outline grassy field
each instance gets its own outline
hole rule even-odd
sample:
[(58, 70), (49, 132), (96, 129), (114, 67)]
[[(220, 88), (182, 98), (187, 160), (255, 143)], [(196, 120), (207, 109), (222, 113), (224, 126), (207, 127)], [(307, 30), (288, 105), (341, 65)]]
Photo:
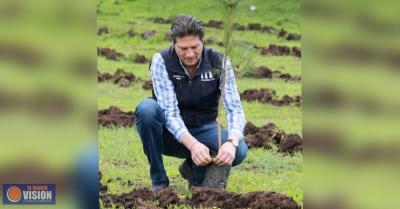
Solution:
[[(164, 34), (168, 32), (170, 25), (166, 24), (156, 24), (147, 18), (159, 16), (166, 18), (185, 13), (198, 16), (204, 23), (211, 19), (222, 20), (223, 14), (217, 2), (212, 0), (196, 1), (178, 1), (133, 0), (129, 1), (99, 1), (97, 6), (97, 28), (105, 26), (109, 27), (110, 33), (98, 36), (97, 47), (110, 47), (129, 56), (137, 54), (142, 54), (149, 58), (158, 50), (171, 44), (164, 40)], [(227, 190), (235, 192), (246, 192), (260, 190), (269, 190), (283, 193), (294, 198), (299, 203), (303, 201), (303, 190), (302, 155), (286, 156), (271, 150), (255, 149), (250, 151), (247, 159), (239, 166), (234, 168), (231, 174)], [(119, 177), (125, 182), (129, 180), (138, 186), (150, 186), (149, 168), (135, 127), (131, 128), (99, 128), (100, 169), (103, 175), (104, 184), (110, 178), (115, 179)], [(300, 33), (299, 12), (299, 1), (295, 0), (285, 1), (274, 0), (268, 1), (244, 1), (239, 5), (234, 21), (243, 25), (254, 22), (281, 28), (293, 33)], [(256, 125), (261, 125), (272, 122), (288, 133), (295, 133), (302, 134), (302, 116), (301, 107), (289, 106), (280, 107), (256, 102), (243, 102), (246, 119)], [(264, 65), (272, 69), (300, 76), (301, 72), (301, 60), (293, 56), (261, 56), (256, 50), (247, 48), (238, 43), (231, 57), (234, 64), (240, 62), (249, 63), (237, 69), (239, 73)], [(98, 109), (104, 109), (112, 105), (117, 106), (125, 111), (134, 110), (137, 104), (143, 99), (151, 95), (151, 91), (142, 89), (142, 83), (136, 83), (126, 88), (119, 87), (110, 82), (98, 83)], [(249, 88), (271, 88), (276, 90), (278, 98), (286, 94), (292, 96), (301, 95), (301, 82), (286, 82), (280, 79), (254, 79), (237, 77), (238, 90), (241, 92)], [(233, 37), (234, 43), (250, 42), (260, 46), (275, 44), (300, 47), (300, 41), (288, 41), (272, 34), (250, 31), (234, 31)], [(119, 67), (149, 81), (148, 64), (138, 64), (127, 60), (115, 61), (108, 60), (103, 57), (98, 57), (98, 71), (114, 73)], [(166, 157), (164, 161), (172, 186), (182, 197), (189, 192), (185, 181), (181, 179), (177, 168), (182, 160)], [(108, 184), (111, 193), (129, 192), (132, 188), (114, 181)], [(133, 30), (139, 34), (153, 29), (157, 31), (155, 36), (147, 40), (142, 40), (139, 35), (132, 37), (128, 37), (127, 30)], [(222, 40), (223, 30), (211, 28), (205, 28), (206, 39), (211, 37), (216, 40)], [(248, 9), (250, 5), (254, 5), (258, 8), (256, 12), (252, 12)], [(222, 50), (216, 44), (210, 46)]]

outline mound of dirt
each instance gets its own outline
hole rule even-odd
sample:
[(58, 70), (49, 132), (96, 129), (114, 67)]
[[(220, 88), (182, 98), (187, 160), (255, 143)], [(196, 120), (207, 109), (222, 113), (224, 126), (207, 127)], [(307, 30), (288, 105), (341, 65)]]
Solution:
[(303, 147), (302, 141), (301, 137), (297, 134), (288, 134), (280, 141), (275, 143), (279, 144), (278, 151), (279, 152), (285, 152), (292, 153), (297, 151), (301, 151)]
[(252, 70), (244, 74), (245, 77), (262, 78), (272, 78), (273, 74), (271, 69), (265, 66), (261, 66), (256, 69), (257, 70)]
[(274, 33), (278, 30), (272, 26), (265, 26), (261, 28), (262, 33), (263, 32), (270, 33)]
[(261, 30), (261, 24), (259, 23), (250, 23), (247, 25), (247, 29), (250, 30)]
[(206, 27), (211, 27), (219, 29), (222, 29), (223, 27), (223, 23), (222, 21), (214, 20), (210, 20), (206, 23), (202, 25)]
[(297, 57), (301, 57), (301, 49), (297, 47), (292, 47), (292, 54)]
[(156, 31), (154, 30), (150, 30), (152, 31), (146, 31), (142, 33), (141, 34), (141, 38), (145, 40), (146, 40), (152, 37), (156, 34)]
[(205, 40), (205, 42), (207, 45), (211, 45), (215, 44), (216, 40), (215, 42), (215, 39), (211, 38), (209, 38)]
[(166, 19), (162, 17), (153, 17), (155, 18), (150, 18), (150, 21), (151, 19), (154, 23), (163, 24), (170, 24), (174, 21), (173, 20), (172, 18)]
[(276, 94), (275, 90), (271, 89), (262, 88), (258, 90), (256, 89), (248, 89), (244, 91), (244, 92), (240, 94), (241, 99), (244, 99), (248, 101), (256, 101), (256, 100), (261, 102), (264, 103), (270, 102)]
[[(134, 209), (138, 208), (145, 209), (154, 209), (167, 208), (171, 205), (180, 205), (181, 201), (175, 192), (171, 188), (167, 188), (155, 193), (146, 188), (134, 188), (131, 192), (118, 195), (109, 194), (107, 185), (103, 185), (100, 181), (99, 186), (100, 184), (100, 200), (106, 208), (111, 208), (113, 204), (118, 206), (122, 206), (127, 209)], [(157, 200), (157, 206), (153, 205)], [(99, 171), (100, 179), (102, 175)]]
[(298, 151), (302, 151), (303, 141), (301, 137), (297, 134), (287, 134), (282, 130), (279, 129), (275, 124), (271, 123), (264, 125), (260, 127), (256, 127), (255, 125), (248, 121), (244, 129), (245, 141), (249, 148), (260, 148), (271, 149), (271, 143), (275, 144), (278, 148), (278, 152), (287, 153), (291, 154)]
[(130, 85), (131, 85), (131, 83), (135, 81), (136, 78), (134, 74), (129, 72), (127, 72), (122, 69), (117, 69), (117, 70), (114, 74), (113, 79), (113, 83), (116, 84), (117, 84), (122, 87), (126, 87)]
[(268, 48), (262, 48), (261, 50), (261, 54), (264, 55), (269, 55), (269, 54), (277, 56), (287, 55), (291, 55), (291, 48), (287, 46), (283, 46), (272, 44), (270, 44)]
[(125, 57), (126, 56), (122, 53), (118, 52), (114, 49), (108, 48), (99, 48), (98, 46), (97, 51), (97, 55), (99, 56), (103, 56), (110, 60), (115, 60), (124, 59)]
[(256, 89), (248, 89), (241, 93), (240, 94), (241, 99), (244, 100), (242, 99), (249, 101), (249, 102), (254, 101), (258, 101), (262, 103), (268, 103), (277, 106), (287, 106), (293, 104), (296, 106), (301, 106), (301, 102), (302, 98), (298, 95), (299, 96), (292, 97), (285, 95), (280, 99), (276, 99), (276, 91), (272, 89), (270, 89), (262, 88), (258, 90)]
[[(157, 192), (153, 192), (146, 188), (135, 188), (130, 192), (119, 195), (109, 194), (107, 185), (103, 185), (100, 181), (100, 200), (106, 208), (112, 207), (114, 204), (117, 208), (122, 207), (129, 209), (133, 208), (150, 209), (170, 208), (172, 206), (179, 206), (185, 204), (195, 208), (202, 207), (212, 208), (217, 207), (223, 209), (251, 208), (260, 209), (274, 209), (278, 208), (285, 209), (300, 209), (300, 207), (292, 198), (279, 193), (268, 191), (259, 191), (242, 194), (230, 192), (226, 192), (220, 189), (215, 189), (200, 187), (194, 187), (190, 198), (186, 197), (185, 201), (182, 201), (175, 192), (170, 187)], [(101, 173), (99, 173), (101, 181)]]
[(301, 35), (299, 34), (294, 33), (290, 33), (286, 31), (282, 28), (278, 33), (278, 37), (283, 38), (285, 38), (287, 40), (299, 40), (301, 39)]
[(148, 90), (152, 90), (153, 89), (152, 80), (146, 80), (148, 81), (144, 81), (144, 83), (142, 87), (144, 88), (142, 89)]
[(288, 32), (282, 28), (281, 29), (278, 33), (278, 37), (286, 37), (288, 33)]
[(255, 46), (256, 49), (260, 49), (260, 54), (263, 55), (283, 56), (288, 56), (292, 55), (297, 57), (301, 57), (301, 49), (297, 47), (293, 47), (291, 48), (287, 46), (281, 45), (270, 44), (268, 47), (263, 47)]
[(143, 55), (138, 54), (133, 58), (133, 62), (138, 63), (142, 63), (140, 64), (147, 63), (149, 62), (149, 59), (148, 59)]
[(286, 40), (300, 40), (301, 39), (301, 35), (299, 34), (289, 33), (286, 38)]
[(112, 106), (107, 109), (99, 110), (98, 113), (98, 125), (101, 126), (105, 127), (118, 126), (130, 127), (134, 125), (135, 123), (135, 114), (133, 111), (125, 112), (114, 106)]
[(233, 29), (241, 31), (245, 31), (247, 29), (246, 26), (238, 24), (239, 23), (235, 23), (232, 25)]
[(127, 32), (127, 33), (129, 37), (134, 37), (138, 34), (133, 30), (132, 29)]
[(109, 32), (109, 31), (108, 27), (104, 26), (105, 27), (100, 27), (97, 32), (97, 35), (108, 34)]
[(261, 78), (273, 78), (282, 79), (286, 81), (297, 81), (301, 80), (301, 77), (297, 76), (290, 75), (289, 73), (283, 73), (280, 71), (273, 71), (269, 68), (265, 66), (259, 66), (259, 67), (253, 70), (251, 70), (243, 74), (244, 77)]
[(97, 73), (98, 81), (99, 82), (107, 81), (112, 80), (114, 84), (116, 84), (120, 86), (121, 87), (127, 87), (137, 80), (138, 80), (133, 73), (127, 72), (122, 69), (117, 69), (117, 71), (112, 75), (108, 73), (102, 73), (98, 71)]
[(171, 33), (167, 32), (169, 33), (165, 33), (164, 38), (164, 40), (168, 41), (172, 41)]
[(268, 191), (270, 192), (260, 191), (252, 192), (245, 194), (240, 194), (218, 190), (206, 188), (194, 188), (189, 203), (194, 206), (200, 206), (210, 208), (219, 207), (217, 208), (226, 209), (248, 208), (257, 209), (300, 209), (300, 206), (291, 198), (279, 193)]
[(108, 73), (102, 73), (99, 71), (97, 71), (97, 76), (98, 82), (102, 82), (110, 80), (114, 79), (112, 78), (114, 77), (110, 74)]

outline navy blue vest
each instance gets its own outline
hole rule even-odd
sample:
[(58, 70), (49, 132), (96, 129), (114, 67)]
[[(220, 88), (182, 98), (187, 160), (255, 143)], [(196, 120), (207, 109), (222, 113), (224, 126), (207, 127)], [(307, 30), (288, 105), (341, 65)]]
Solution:
[[(178, 106), (182, 119), (187, 127), (196, 127), (216, 120), (218, 112), (218, 106), (220, 94), (219, 84), (220, 86), (221, 60), (221, 54), (210, 48), (203, 48), (202, 56), (200, 65), (195, 75), (192, 79), (187, 75), (181, 65), (173, 46), (163, 49), (159, 52), (163, 58), (168, 74), (169, 78), (173, 83), (178, 102)], [(157, 100), (157, 99), (153, 91), (153, 98)]]

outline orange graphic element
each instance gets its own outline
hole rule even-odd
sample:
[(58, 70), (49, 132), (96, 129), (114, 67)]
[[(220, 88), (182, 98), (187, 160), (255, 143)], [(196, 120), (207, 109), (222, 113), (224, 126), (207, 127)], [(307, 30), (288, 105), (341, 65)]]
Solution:
[(8, 199), (12, 202), (16, 202), (20, 201), (22, 196), (22, 192), (21, 189), (15, 186), (11, 186), (7, 191), (7, 195)]

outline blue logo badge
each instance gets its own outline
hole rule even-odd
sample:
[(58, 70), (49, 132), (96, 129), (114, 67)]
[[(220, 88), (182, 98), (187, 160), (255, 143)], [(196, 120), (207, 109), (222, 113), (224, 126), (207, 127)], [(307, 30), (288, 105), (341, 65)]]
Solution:
[(3, 204), (55, 204), (56, 200), (56, 191), (55, 184), (3, 184)]

